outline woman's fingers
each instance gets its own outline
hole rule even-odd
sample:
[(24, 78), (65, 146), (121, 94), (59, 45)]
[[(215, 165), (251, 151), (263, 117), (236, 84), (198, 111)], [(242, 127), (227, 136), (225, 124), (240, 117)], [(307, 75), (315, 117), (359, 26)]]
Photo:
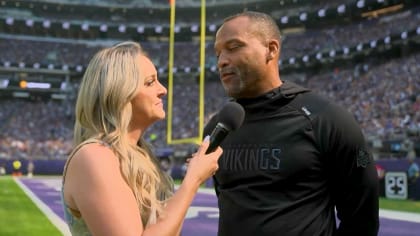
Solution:
[(204, 139), (197, 152), (195, 153), (199, 155), (204, 155), (209, 145), (210, 136), (207, 135)]

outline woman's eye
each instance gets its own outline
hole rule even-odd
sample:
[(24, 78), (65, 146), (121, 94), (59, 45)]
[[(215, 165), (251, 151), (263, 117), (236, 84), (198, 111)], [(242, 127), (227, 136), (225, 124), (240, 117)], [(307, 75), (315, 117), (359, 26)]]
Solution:
[(152, 86), (155, 82), (154, 78), (153, 80), (150, 80), (145, 83), (146, 86)]

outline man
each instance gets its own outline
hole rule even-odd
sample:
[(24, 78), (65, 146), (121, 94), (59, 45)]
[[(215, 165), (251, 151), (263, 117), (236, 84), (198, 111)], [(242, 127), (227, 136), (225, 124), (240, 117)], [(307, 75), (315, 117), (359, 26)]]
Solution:
[(418, 178), (420, 178), (420, 169), (418, 165), (415, 161), (416, 157), (416, 154), (414, 150), (412, 150), (407, 154), (407, 158), (409, 165), (409, 166), (407, 170), (408, 186), (408, 198), (414, 200), (418, 199), (417, 192), (417, 186)]
[[(365, 143), (361, 130), (351, 114), (329, 101), (298, 85), (280, 79), (278, 64), (281, 46), (281, 36), (275, 21), (268, 15), (256, 12), (244, 12), (226, 19), (215, 35), (215, 49), (221, 81), (227, 94), (244, 107), (246, 113), (243, 125), (238, 129), (230, 133), (221, 145), (224, 151), (219, 161), (219, 168), (214, 177), (216, 194), (220, 211), (218, 236), (272, 236), (276, 235), (297, 236), (377, 235), (379, 226), (378, 207), (378, 181), (374, 163)], [(206, 126), (204, 133), (209, 134), (217, 122), (217, 113)]]

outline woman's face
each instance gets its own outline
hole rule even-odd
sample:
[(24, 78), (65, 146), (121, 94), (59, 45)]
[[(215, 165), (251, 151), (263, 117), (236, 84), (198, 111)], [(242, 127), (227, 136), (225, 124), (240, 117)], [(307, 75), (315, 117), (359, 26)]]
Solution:
[(140, 74), (142, 83), (140, 83), (136, 95), (131, 102), (132, 104), (132, 110), (133, 114), (132, 119), (132, 123), (137, 126), (146, 127), (152, 124), (157, 121), (165, 118), (165, 112), (162, 99), (167, 93), (167, 89), (158, 81), (157, 72), (155, 67), (149, 58), (143, 55), (139, 56), (141, 68)]

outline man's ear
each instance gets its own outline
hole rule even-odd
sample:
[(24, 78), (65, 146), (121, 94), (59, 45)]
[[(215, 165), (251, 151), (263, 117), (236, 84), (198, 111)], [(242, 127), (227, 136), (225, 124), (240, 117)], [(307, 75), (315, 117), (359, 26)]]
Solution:
[(279, 58), (280, 50), (280, 44), (278, 40), (275, 40), (273, 39), (268, 42), (268, 48), (267, 61), (277, 58), (277, 59)]

